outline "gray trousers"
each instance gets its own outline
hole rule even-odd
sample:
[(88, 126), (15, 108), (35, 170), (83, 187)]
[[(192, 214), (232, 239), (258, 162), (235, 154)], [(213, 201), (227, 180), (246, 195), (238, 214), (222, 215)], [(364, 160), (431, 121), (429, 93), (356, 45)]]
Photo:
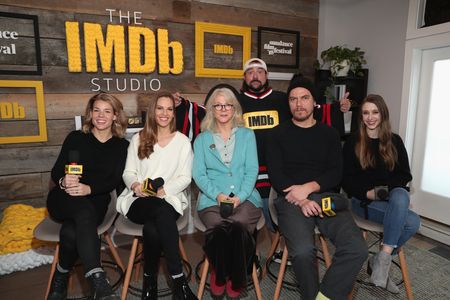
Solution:
[[(253, 203), (247, 200), (243, 202), (234, 209), (232, 215), (228, 219), (238, 222), (245, 226), (250, 233), (254, 233), (253, 232), (261, 215), (261, 209), (256, 207)], [(200, 218), (208, 230), (209, 229), (213, 228), (224, 220), (220, 215), (220, 209), (218, 205), (208, 207), (198, 212)]]
[[(353, 287), (356, 277), (368, 255), (367, 245), (353, 219), (349, 211), (339, 211), (335, 217), (305, 217), (299, 207), (288, 202), (283, 196), (276, 198), (275, 203), (280, 231), (285, 238), (289, 253), (292, 258), (293, 268), (301, 291), (302, 299), (309, 300), (315, 298), (319, 290), (330, 299), (346, 299)], [(317, 267), (315, 263), (316, 259), (316, 250), (314, 239), (314, 229), (317, 225), (322, 234), (332, 242), (336, 249), (331, 265), (325, 274), (320, 285)]]

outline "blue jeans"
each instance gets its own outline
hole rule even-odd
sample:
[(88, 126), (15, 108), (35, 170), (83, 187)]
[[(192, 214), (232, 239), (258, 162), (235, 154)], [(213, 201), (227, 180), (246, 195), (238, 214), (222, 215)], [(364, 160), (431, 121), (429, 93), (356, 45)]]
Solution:
[[(394, 188), (389, 192), (388, 201), (370, 201), (368, 207), (368, 219), (384, 226), (383, 244), (394, 248), (398, 248), (405, 244), (417, 231), (420, 226), (420, 219), (418, 215), (409, 209), (410, 200), (409, 194), (404, 188)], [(364, 218), (365, 216), (364, 208), (360, 206), (361, 202), (358, 198), (352, 198), (352, 210), (358, 215)]]

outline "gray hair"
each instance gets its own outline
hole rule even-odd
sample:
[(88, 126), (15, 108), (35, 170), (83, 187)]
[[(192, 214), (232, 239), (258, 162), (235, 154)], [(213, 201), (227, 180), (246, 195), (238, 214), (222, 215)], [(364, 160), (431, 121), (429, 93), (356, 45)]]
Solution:
[(216, 123), (213, 112), (216, 98), (219, 96), (223, 96), (228, 104), (232, 104), (234, 112), (232, 119), (233, 127), (240, 127), (244, 126), (244, 123), (242, 113), (242, 109), (234, 93), (230, 89), (226, 88), (219, 88), (214, 91), (209, 98), (206, 104), (206, 114), (201, 124), (201, 131), (209, 131), (214, 132)]

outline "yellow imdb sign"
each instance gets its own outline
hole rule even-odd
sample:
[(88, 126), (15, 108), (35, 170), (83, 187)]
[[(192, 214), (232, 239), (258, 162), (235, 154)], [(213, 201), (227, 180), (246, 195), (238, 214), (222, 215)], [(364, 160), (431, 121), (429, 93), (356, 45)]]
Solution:
[[(35, 90), (36, 105), (38, 128), (38, 135), (10, 136), (0, 136), (0, 144), (22, 143), (35, 142), (43, 142), (47, 141), (47, 137), (46, 120), (43, 87), (42, 81), (32, 81), (10, 80), (0, 80), (0, 88), (16, 88), (20, 89), (25, 88), (31, 88)], [(14, 102), (2, 101), (1, 96), (0, 97), (0, 124), (6, 124), (16, 121), (24, 121), (27, 111), (27, 107), (22, 106), (19, 102)]]
[[(219, 24), (199, 22), (195, 22), (195, 77), (202, 77), (231, 78), (242, 78), (243, 73), (242, 69), (245, 61), (249, 59), (251, 54), (251, 27), (247, 27)], [(234, 40), (234, 46), (229, 44)], [(238, 50), (236, 52), (235, 46)], [(221, 62), (216, 64), (215, 62)]]

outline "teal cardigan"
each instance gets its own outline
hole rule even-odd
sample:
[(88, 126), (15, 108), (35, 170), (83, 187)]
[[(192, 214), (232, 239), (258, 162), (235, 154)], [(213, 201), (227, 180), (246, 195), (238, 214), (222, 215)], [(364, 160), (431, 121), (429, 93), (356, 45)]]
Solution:
[(240, 198), (241, 203), (246, 200), (250, 201), (258, 208), (262, 207), (262, 200), (255, 186), (258, 174), (258, 160), (255, 135), (252, 130), (240, 126), (235, 133), (235, 146), (231, 163), (228, 167), (222, 162), (219, 151), (215, 147), (212, 133), (208, 131), (201, 133), (196, 139), (194, 145), (194, 158), (192, 174), (194, 179), (202, 194), (199, 200), (197, 209), (201, 210), (211, 206), (218, 205), (217, 200), (217, 196), (221, 193), (228, 195), (232, 192)]

